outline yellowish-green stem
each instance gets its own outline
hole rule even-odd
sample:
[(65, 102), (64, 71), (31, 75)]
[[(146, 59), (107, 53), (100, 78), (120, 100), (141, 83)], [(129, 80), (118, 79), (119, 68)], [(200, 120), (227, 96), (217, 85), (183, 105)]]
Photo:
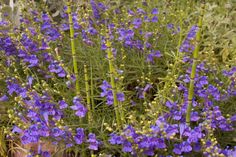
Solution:
[(116, 116), (117, 128), (120, 130), (122, 124), (121, 121), (120, 113), (120, 109), (118, 105), (117, 92), (117, 88), (114, 75), (115, 75), (114, 60), (114, 58), (111, 47), (111, 43), (108, 39), (106, 43), (106, 44), (108, 48), (107, 50), (107, 54), (109, 65), (110, 81), (112, 88), (113, 97), (114, 101), (113, 103), (114, 103), (115, 112)]
[(76, 82), (75, 88), (76, 86), (76, 95), (79, 96), (80, 94), (79, 78), (79, 74), (78, 69), (77, 60), (75, 48), (74, 33), (74, 29), (72, 17), (71, 10), (71, 6), (72, 2), (73, 1), (69, 0), (67, 4), (67, 11), (69, 19), (70, 35), (71, 45), (71, 49), (73, 62), (73, 66), (74, 72), (76, 79), (75, 84)]
[(90, 94), (89, 84), (88, 80), (89, 82), (88, 78), (87, 65), (84, 65), (84, 73), (85, 81), (86, 95), (87, 104), (88, 114), (88, 124), (91, 125), (92, 120), (91, 105), (90, 107), (91, 103)]
[(188, 92), (188, 105), (186, 115), (186, 122), (189, 126), (190, 125), (191, 117), (192, 106), (192, 102), (194, 95), (194, 81), (196, 73), (197, 63), (199, 54), (200, 44), (201, 37), (202, 25), (203, 18), (204, 14), (205, 4), (205, 3), (202, 4), (201, 13), (198, 23), (198, 29), (199, 29), (196, 35), (196, 41), (195, 48), (193, 52), (193, 60), (191, 73), (190, 78), (190, 82)]

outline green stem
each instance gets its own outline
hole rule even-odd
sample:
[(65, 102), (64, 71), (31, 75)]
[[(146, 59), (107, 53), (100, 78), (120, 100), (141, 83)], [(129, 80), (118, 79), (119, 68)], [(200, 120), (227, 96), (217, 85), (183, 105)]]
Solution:
[[(125, 64), (126, 55), (125, 54), (124, 49), (121, 49), (121, 62), (120, 69), (123, 70), (124, 70)], [(123, 106), (125, 105), (121, 102), (119, 102), (121, 118), (122, 123), (125, 123), (125, 110)], [(120, 91), (124, 90), (123, 89), (122, 85), (123, 86), (124, 77), (123, 73), (122, 73), (119, 78), (119, 83), (118, 90)]]
[(72, 1), (70, 0), (69, 0), (67, 4), (67, 11), (69, 19), (70, 34), (71, 46), (72, 56), (73, 62), (73, 66), (76, 79), (76, 95), (79, 96), (80, 94), (79, 80), (79, 76), (77, 62), (76, 54), (75, 49), (74, 33), (73, 21), (72, 18), (71, 9), (71, 5)]
[(91, 60), (90, 63), (90, 89), (91, 97), (90, 95), (91, 99), (92, 109), (92, 113), (94, 113), (95, 109), (94, 95), (94, 91), (93, 86), (94, 88), (93, 81), (93, 76), (92, 69)]
[[(92, 122), (92, 115), (91, 108), (90, 104), (91, 105), (90, 90), (88, 81), (90, 80), (88, 78), (87, 65), (84, 65), (84, 74), (85, 80), (86, 96), (87, 103), (88, 113), (88, 119), (89, 131), (92, 132), (91, 128)], [(93, 155), (93, 151), (90, 151), (91, 155)]]
[(191, 73), (190, 78), (189, 90), (188, 97), (188, 104), (186, 116), (186, 122), (189, 126), (190, 124), (191, 116), (192, 106), (192, 102), (194, 94), (194, 81), (196, 73), (197, 61), (199, 55), (200, 43), (202, 27), (202, 23), (204, 14), (205, 3), (202, 4), (202, 9), (200, 17), (198, 23), (198, 27), (199, 29), (196, 35), (196, 46), (193, 52), (193, 60)]
[(91, 104), (89, 85), (88, 80), (89, 82), (88, 78), (87, 67), (87, 65), (84, 65), (84, 73), (85, 81), (86, 95), (87, 104), (88, 114), (88, 124), (91, 125), (92, 119), (91, 108), (90, 104)]
[(115, 73), (114, 62), (113, 63), (114, 59), (114, 58), (111, 47), (111, 43), (108, 39), (106, 44), (108, 48), (107, 51), (107, 53), (109, 64), (110, 81), (111, 82), (113, 97), (114, 101), (114, 105), (116, 118), (117, 126), (120, 131), (121, 124), (121, 120), (118, 103), (117, 96), (117, 89), (115, 81), (115, 76), (114, 78)]

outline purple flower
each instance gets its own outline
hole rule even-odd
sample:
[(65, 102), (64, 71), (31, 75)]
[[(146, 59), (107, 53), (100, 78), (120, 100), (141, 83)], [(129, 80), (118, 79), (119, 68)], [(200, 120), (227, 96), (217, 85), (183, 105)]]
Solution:
[(190, 132), (190, 130), (189, 125), (188, 127), (185, 123), (181, 123), (180, 125), (179, 123), (179, 127), (180, 131), (179, 129), (180, 136), (181, 138), (184, 134), (184, 136), (189, 136)]
[(166, 146), (165, 142), (163, 138), (151, 138), (151, 142), (150, 140), (151, 143), (155, 148), (162, 149), (166, 148)]
[(167, 138), (168, 138), (173, 135), (177, 134), (179, 131), (179, 126), (176, 124), (172, 124), (174, 125), (168, 125), (165, 129), (166, 134)]
[(165, 105), (170, 109), (173, 107), (175, 107), (177, 105), (176, 102), (167, 101)]
[(141, 15), (143, 14), (147, 14), (146, 13), (143, 9), (139, 8), (137, 8), (137, 13)]
[(194, 111), (195, 112), (191, 112), (191, 121), (198, 121), (200, 118), (198, 114), (198, 112)]
[(52, 129), (51, 134), (55, 137), (61, 136), (65, 134), (65, 131), (62, 130), (56, 127)]
[(28, 79), (28, 85), (31, 87), (32, 84), (34, 79), (32, 76), (30, 76), (26, 79)]
[(194, 26), (192, 26), (187, 36), (188, 41), (189, 40), (193, 40), (195, 37), (198, 30), (198, 28), (195, 24)]
[(100, 87), (103, 91), (102, 90), (101, 97), (105, 97), (108, 93), (107, 94), (107, 90), (111, 88), (111, 86), (108, 82), (104, 80), (102, 85)]
[(57, 77), (65, 77), (66, 76), (66, 72), (65, 71), (59, 64), (59, 62), (55, 61), (49, 65), (48, 68), (50, 72), (55, 73), (59, 76)]
[(39, 61), (36, 55), (29, 55), (25, 57), (23, 61), (26, 62), (30, 63), (29, 64), (28, 67), (32, 67), (37, 66)]
[(74, 97), (73, 100), (74, 105), (70, 107), (71, 109), (76, 111), (75, 115), (79, 116), (80, 117), (85, 117), (85, 116), (87, 112), (87, 110), (81, 102), (81, 101), (78, 97)]
[(231, 119), (232, 122), (236, 121), (236, 114), (232, 116)]
[(140, 18), (135, 18), (132, 23), (134, 26), (134, 28), (138, 29), (142, 24), (142, 19)]
[(187, 153), (192, 151), (192, 148), (189, 142), (185, 141), (181, 144), (181, 150), (182, 152), (186, 152)]
[(118, 136), (117, 134), (113, 133), (109, 135), (111, 136), (110, 137), (109, 142), (114, 145), (116, 144), (120, 145), (118, 144), (123, 144), (124, 140), (122, 136)]
[(97, 30), (92, 27), (89, 27), (87, 31), (88, 31), (88, 33), (92, 35), (96, 35), (97, 34)]
[(99, 18), (100, 20), (100, 15), (99, 8), (97, 7), (99, 7), (97, 3), (93, 0), (90, 0), (90, 4), (92, 8), (94, 18), (98, 20)]
[(194, 50), (194, 46), (191, 42), (195, 37), (198, 30), (198, 27), (194, 25), (190, 30), (186, 38), (182, 44), (179, 51), (182, 52), (192, 52)]
[(132, 145), (129, 141), (125, 140), (123, 144), (123, 146), (122, 151), (125, 152), (132, 152), (133, 148), (132, 150)]
[(159, 17), (155, 16), (150, 20), (154, 23), (158, 22), (158, 18)]
[(66, 31), (70, 29), (69, 24), (64, 24), (66, 23), (62, 24), (61, 23), (60, 29), (64, 31)]
[(43, 153), (42, 151), (42, 157), (51, 157), (51, 155), (48, 151), (44, 151)]
[(52, 27), (51, 23), (47, 21), (47, 22), (42, 23), (41, 27), (41, 31), (43, 31), (47, 30), (51, 27)]
[(8, 96), (6, 95), (4, 95), (0, 97), (0, 102), (5, 102), (9, 100)]
[(87, 112), (87, 110), (83, 105), (79, 107), (75, 114), (76, 115), (80, 117), (85, 117)]
[(75, 134), (74, 139), (76, 143), (77, 144), (82, 144), (84, 140), (85, 137), (84, 130), (83, 128), (77, 128), (76, 131), (76, 136)]
[(92, 133), (89, 133), (88, 138), (90, 138), (86, 141), (89, 142), (89, 149), (92, 150), (98, 150), (98, 147), (99, 143), (96, 138), (96, 135)]
[(32, 126), (31, 129), (32, 130), (26, 130), (21, 137), (21, 143), (25, 145), (26, 144), (33, 143), (37, 143), (39, 141), (39, 137), (36, 129), (38, 129), (34, 127), (36, 126)]
[(153, 49), (151, 53), (147, 55), (147, 57), (146, 61), (149, 62), (154, 63), (154, 58), (159, 58), (163, 55), (161, 55), (160, 51), (156, 50), (158, 51), (153, 51)]
[(63, 100), (61, 100), (58, 102), (59, 106), (60, 109), (64, 109), (67, 108), (68, 104)]
[(174, 144), (174, 147), (173, 152), (176, 154), (180, 155), (182, 153), (181, 149), (181, 145), (179, 144)]
[(120, 92), (119, 93), (118, 91), (117, 96), (118, 101), (123, 102), (125, 99), (125, 97), (124, 93)]
[(50, 21), (50, 19), (48, 15), (44, 13), (43, 15), (42, 13), (42, 20), (45, 21)]
[(208, 80), (207, 76), (203, 76), (199, 78), (198, 83), (196, 83), (196, 87), (200, 88), (203, 87), (203, 86), (208, 84)]
[(157, 8), (153, 8), (152, 12), (150, 13), (155, 15), (159, 13)]
[(174, 111), (173, 114), (173, 119), (176, 120), (180, 120), (182, 117), (182, 112), (180, 111)]
[(23, 130), (16, 126), (14, 126), (12, 132), (15, 133), (22, 133), (23, 131)]
[(174, 28), (174, 24), (170, 23), (168, 24), (167, 25), (167, 29), (173, 29)]
[(143, 153), (146, 155), (150, 156), (154, 156), (155, 154), (154, 155), (154, 150), (151, 148), (150, 148), (146, 150), (145, 149)]
[(187, 141), (190, 143), (194, 142), (195, 143), (199, 141), (200, 138), (201, 140), (204, 136), (204, 133), (203, 135), (202, 131), (200, 127), (195, 127), (193, 130), (192, 129), (190, 133)]
[[(101, 95), (100, 93), (101, 97), (106, 97), (107, 103), (105, 104), (109, 105), (113, 105), (114, 101), (112, 89), (110, 88), (112, 88), (110, 84), (106, 81), (104, 80), (102, 85), (100, 85), (100, 87), (102, 90)], [(122, 102), (123, 101), (125, 100), (125, 96), (124, 93), (120, 92), (119, 93), (118, 91), (117, 96), (118, 101)]]
[(44, 31), (45, 35), (47, 35), (48, 38), (46, 38), (50, 41), (54, 41), (59, 38), (60, 38), (61, 34), (59, 32), (56, 28), (52, 28), (51, 26), (51, 28)]

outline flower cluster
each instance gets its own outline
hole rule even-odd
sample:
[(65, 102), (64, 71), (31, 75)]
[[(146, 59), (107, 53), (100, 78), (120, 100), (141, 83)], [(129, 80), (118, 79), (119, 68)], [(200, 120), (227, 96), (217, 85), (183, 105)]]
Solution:
[(179, 50), (181, 52), (189, 52), (189, 53), (193, 51), (194, 49), (194, 43), (192, 43), (195, 38), (195, 36), (198, 30), (198, 27), (196, 26), (192, 26), (188, 34), (187, 35), (186, 39), (184, 41), (181, 46)]
[[(102, 91), (100, 96), (102, 97), (106, 97), (107, 102), (105, 103), (110, 106), (111, 105), (113, 105), (114, 101), (112, 88), (110, 84), (106, 81), (104, 80), (102, 85), (99, 87), (103, 90)], [(117, 100), (121, 102), (123, 102), (125, 100), (125, 96), (124, 93), (120, 92), (118, 92), (117, 95)]]

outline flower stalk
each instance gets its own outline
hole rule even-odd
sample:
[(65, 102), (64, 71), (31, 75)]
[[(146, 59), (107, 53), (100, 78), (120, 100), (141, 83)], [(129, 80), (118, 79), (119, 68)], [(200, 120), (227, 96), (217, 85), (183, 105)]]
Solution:
[(107, 56), (109, 64), (110, 81), (112, 88), (113, 97), (116, 119), (118, 129), (120, 129), (121, 125), (121, 119), (119, 107), (118, 105), (119, 105), (117, 97), (117, 88), (115, 80), (115, 73), (114, 62), (114, 58), (111, 47), (111, 43), (108, 39), (106, 42), (107, 50)]
[(191, 73), (190, 78), (190, 82), (188, 91), (188, 103), (186, 115), (186, 122), (189, 126), (190, 125), (191, 117), (192, 106), (192, 102), (194, 95), (194, 81), (196, 73), (197, 64), (198, 60), (200, 45), (201, 36), (202, 26), (203, 17), (204, 15), (205, 3), (203, 3), (202, 6), (201, 10), (201, 14), (198, 23), (198, 29), (199, 29), (196, 35), (196, 44), (195, 48), (193, 52), (193, 60)]
[(84, 71), (85, 83), (86, 97), (87, 104), (88, 114), (88, 124), (91, 125), (92, 120), (91, 105), (90, 107), (91, 104), (90, 91), (89, 87), (90, 89), (89, 85), (89, 81), (88, 83), (89, 79), (88, 78), (87, 65), (84, 65)]
[(91, 108), (91, 112), (94, 113), (95, 109), (94, 94), (94, 90), (93, 75), (93, 71), (91, 63), (91, 60), (90, 62), (90, 91), (91, 105), (92, 105)]
[(80, 94), (79, 78), (78, 68), (77, 61), (76, 53), (75, 48), (74, 33), (74, 29), (72, 17), (71, 11), (71, 7), (72, 1), (70, 0), (67, 3), (67, 11), (69, 19), (70, 36), (71, 44), (71, 48), (73, 63), (73, 67), (76, 79), (75, 84), (76, 82), (75, 88), (76, 86), (76, 95), (79, 96)]

